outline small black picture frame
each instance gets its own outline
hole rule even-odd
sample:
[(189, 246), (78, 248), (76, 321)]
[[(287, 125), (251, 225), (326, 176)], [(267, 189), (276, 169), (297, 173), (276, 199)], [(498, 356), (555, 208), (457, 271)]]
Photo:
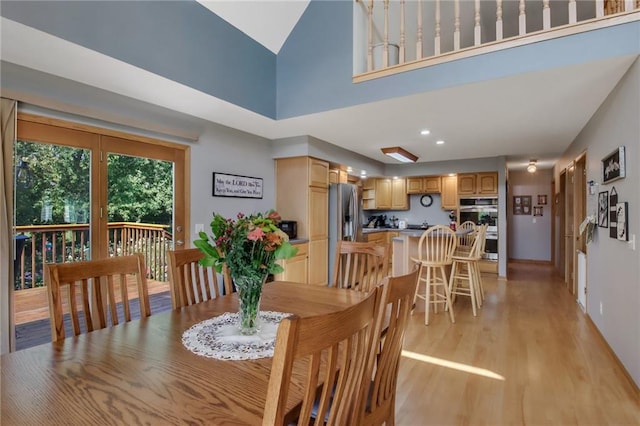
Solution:
[(609, 226), (608, 222), (609, 222), (609, 191), (603, 191), (598, 193), (598, 226), (603, 228), (607, 228)]
[(620, 241), (628, 241), (628, 224), (627, 220), (628, 210), (628, 202), (620, 202), (616, 204), (617, 226), (617, 239)]
[(625, 169), (625, 147), (621, 146), (602, 159), (602, 182), (606, 184), (625, 177), (626, 174)]

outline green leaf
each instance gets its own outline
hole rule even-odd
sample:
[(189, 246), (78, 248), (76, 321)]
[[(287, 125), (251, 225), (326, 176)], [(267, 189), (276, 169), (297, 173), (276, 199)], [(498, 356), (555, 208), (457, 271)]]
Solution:
[(203, 266), (208, 267), (216, 266), (217, 259), (213, 257), (205, 255), (202, 259), (199, 260), (199, 264)]
[(298, 248), (287, 242), (279, 246), (275, 251), (275, 259), (287, 259), (293, 257), (298, 252)]
[(207, 256), (218, 258), (220, 257), (217, 251), (208, 241), (200, 240), (194, 240), (194, 245), (199, 249)]

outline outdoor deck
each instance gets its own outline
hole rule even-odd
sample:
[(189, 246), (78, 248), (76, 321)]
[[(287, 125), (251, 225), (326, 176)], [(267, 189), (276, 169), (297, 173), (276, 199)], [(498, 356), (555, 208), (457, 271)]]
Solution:
[[(48, 298), (45, 287), (16, 291), (14, 300), (16, 333), (16, 350), (23, 349), (52, 341), (51, 340), (49, 315)], [(171, 309), (171, 299), (169, 289), (169, 283), (151, 280), (147, 280), (152, 315), (153, 314)], [(129, 279), (128, 288), (131, 298), (137, 298), (138, 294), (134, 279)], [(131, 315), (135, 319), (139, 318), (138, 304), (133, 302)]]

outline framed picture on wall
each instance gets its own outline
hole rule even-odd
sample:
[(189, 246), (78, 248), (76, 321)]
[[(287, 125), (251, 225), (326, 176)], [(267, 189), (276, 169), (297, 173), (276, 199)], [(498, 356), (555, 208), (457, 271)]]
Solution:
[(626, 217), (627, 219), (628, 207), (628, 202), (621, 202), (616, 204), (617, 222), (617, 239), (621, 241), (628, 241), (628, 227)]
[(543, 206), (536, 206), (534, 207), (533, 208), (533, 216), (543, 216)]
[(625, 177), (625, 147), (621, 146), (602, 159), (602, 180), (605, 184)]
[(598, 226), (604, 228), (608, 228), (609, 210), (609, 191), (604, 191), (599, 193), (598, 198)]
[(538, 203), (536, 204), (543, 205), (547, 205), (547, 195), (538, 195), (537, 197), (538, 199)]
[(513, 196), (513, 215), (531, 215), (532, 209), (532, 196), (528, 195), (529, 196)]

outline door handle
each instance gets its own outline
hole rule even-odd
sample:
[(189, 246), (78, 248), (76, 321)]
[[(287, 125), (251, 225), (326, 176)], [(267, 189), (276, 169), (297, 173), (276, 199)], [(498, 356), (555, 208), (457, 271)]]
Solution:
[(182, 246), (184, 245), (184, 241), (182, 240), (176, 240), (175, 243), (176, 246)]

